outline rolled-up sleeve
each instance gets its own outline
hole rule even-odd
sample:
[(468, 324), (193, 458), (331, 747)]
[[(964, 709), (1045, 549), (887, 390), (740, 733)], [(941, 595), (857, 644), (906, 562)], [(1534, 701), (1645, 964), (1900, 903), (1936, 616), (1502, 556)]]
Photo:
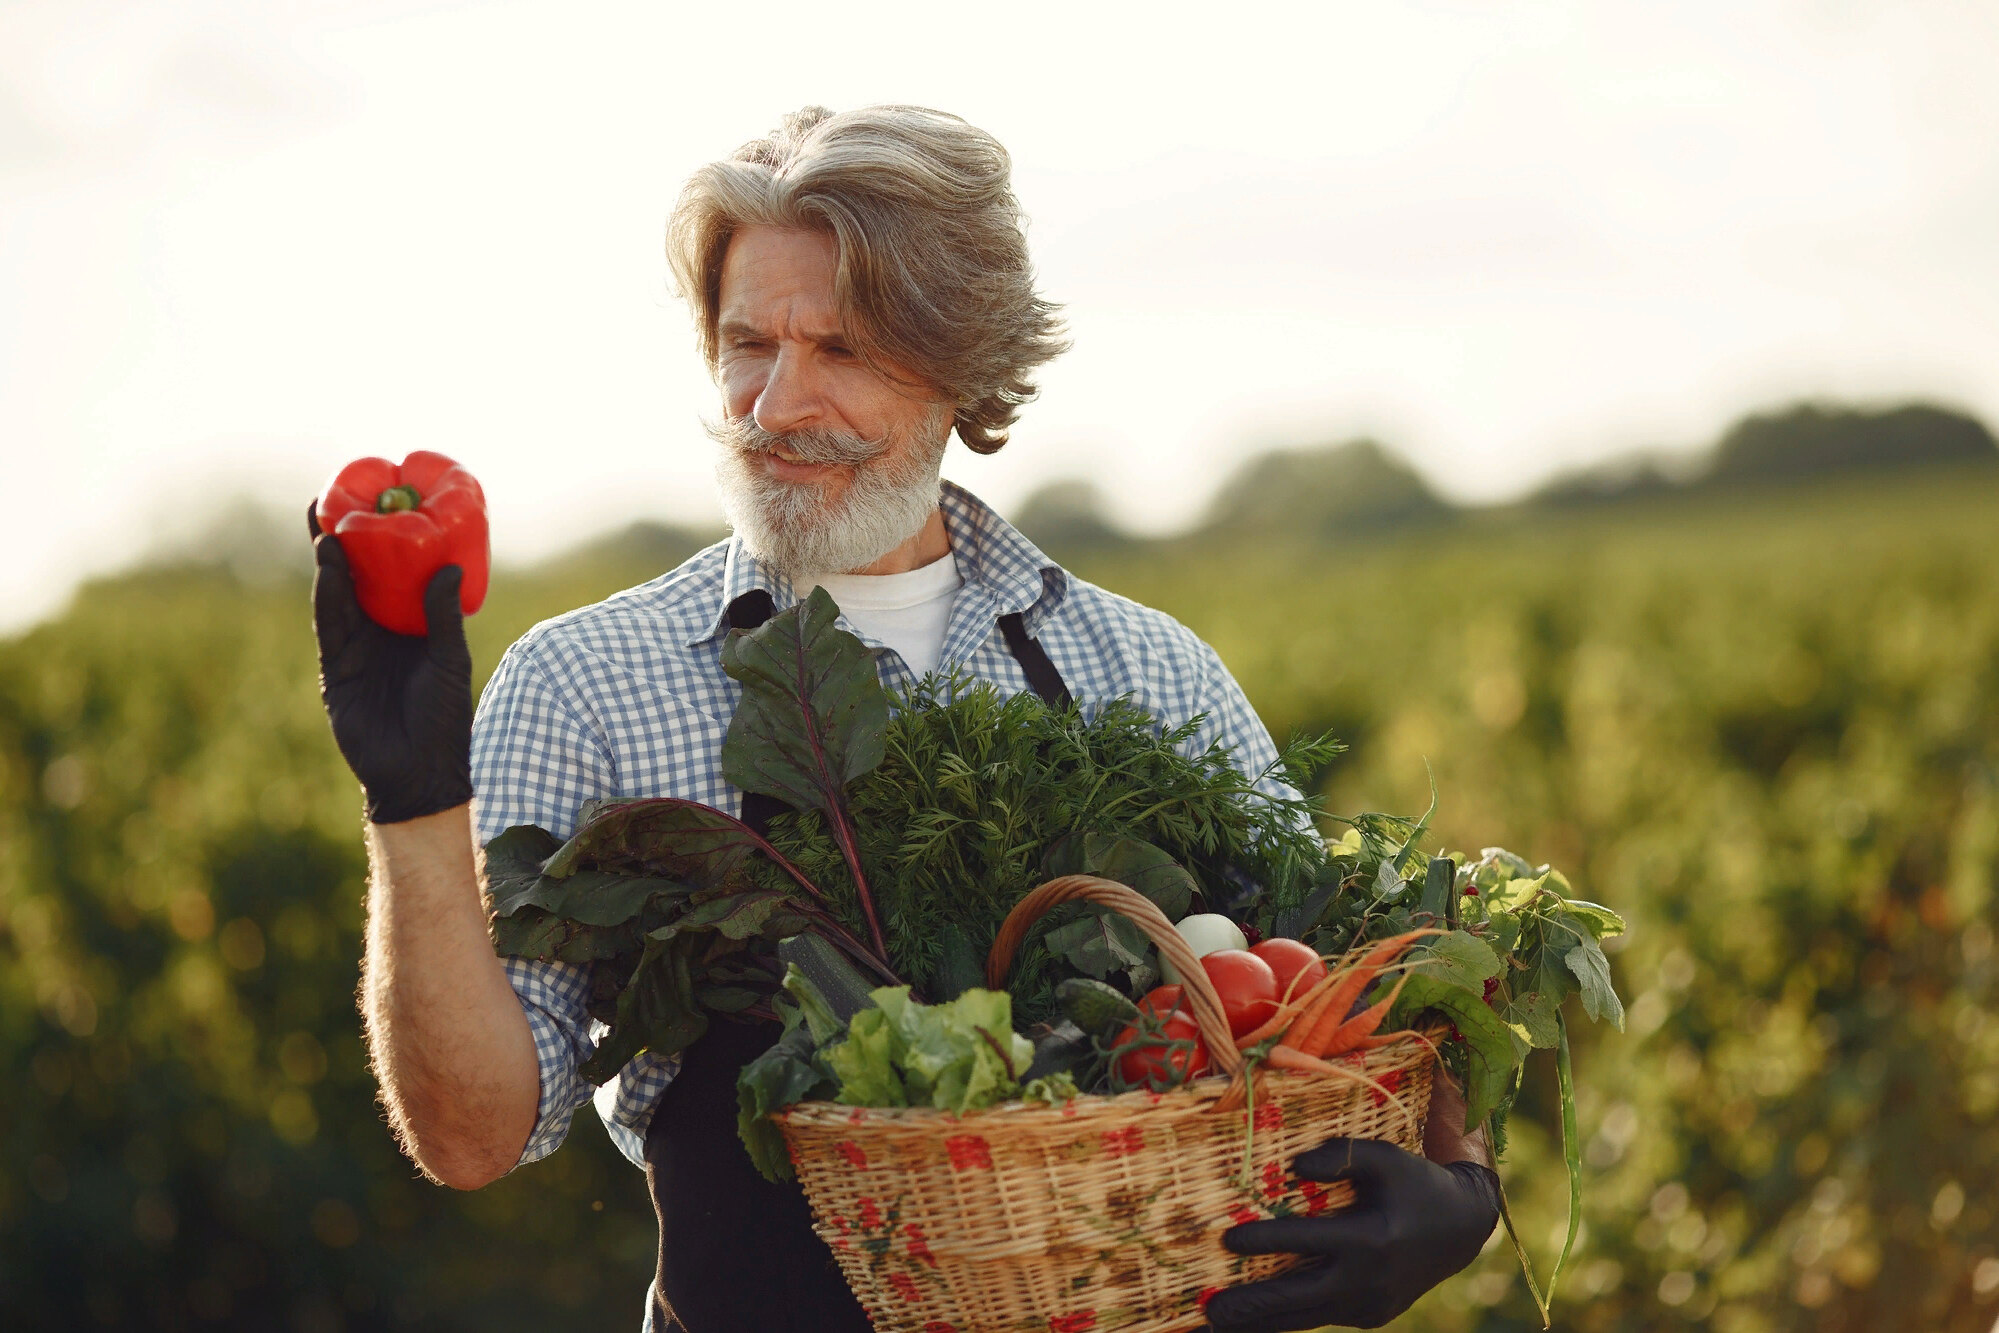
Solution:
[[(563, 838), (573, 830), (576, 811), (584, 801), (616, 794), (616, 769), (603, 743), (566, 700), (537, 657), (532, 633), (509, 649), (483, 693), (474, 722), (471, 757), (478, 836), (482, 846), (511, 826), (534, 823)], [(589, 968), (557, 962), (509, 957), (503, 961), (533, 1034), (540, 1074), (539, 1115), (517, 1166), (539, 1160), (555, 1150), (566, 1137), (577, 1109), (592, 1098), (593, 1088), (577, 1071), (595, 1050), (597, 1025), (588, 1017)]]

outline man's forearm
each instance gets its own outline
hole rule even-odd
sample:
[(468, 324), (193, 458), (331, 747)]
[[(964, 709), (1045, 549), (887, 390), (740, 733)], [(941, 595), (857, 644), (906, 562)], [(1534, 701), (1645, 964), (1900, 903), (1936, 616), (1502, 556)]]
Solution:
[(1440, 1063), (1434, 1073), (1429, 1114), (1425, 1127), (1424, 1157), (1442, 1166), (1457, 1161), (1471, 1161), (1492, 1168), (1493, 1162), (1482, 1125), (1467, 1133), (1465, 1123), (1468, 1108), (1464, 1096), (1447, 1070)]
[(536, 1121), (541, 1081), (532, 1031), (488, 936), (468, 807), (464, 805), (394, 825), (369, 825), (370, 889), (361, 996), (370, 1056), (394, 1130), (406, 1151), (430, 1177), (457, 1188), (478, 1188), (515, 1166)]

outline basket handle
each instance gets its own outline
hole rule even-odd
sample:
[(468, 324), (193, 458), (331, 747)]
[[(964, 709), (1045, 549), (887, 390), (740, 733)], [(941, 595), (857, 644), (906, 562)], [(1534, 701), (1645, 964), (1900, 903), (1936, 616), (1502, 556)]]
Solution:
[(986, 981), (992, 989), (1001, 989), (1019, 948), (1032, 925), (1047, 911), (1060, 904), (1083, 899), (1109, 908), (1130, 919), (1180, 973), (1189, 1009), (1201, 1033), (1212, 1066), (1232, 1078), (1243, 1068), (1243, 1058), (1236, 1047), (1219, 997), (1197, 957), (1163, 912), (1149, 899), (1121, 883), (1090, 875), (1069, 875), (1047, 881), (1022, 898), (1009, 913), (995, 937), (987, 960)]

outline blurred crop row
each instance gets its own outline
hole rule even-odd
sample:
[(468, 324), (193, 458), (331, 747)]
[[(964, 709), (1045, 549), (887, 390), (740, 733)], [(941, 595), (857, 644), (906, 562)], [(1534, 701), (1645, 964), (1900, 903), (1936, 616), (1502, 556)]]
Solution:
[[(1577, 1054), (1587, 1199), (1584, 1235), (1558, 1301), (1557, 1327), (1595, 1332), (1697, 1326), (1720, 1331), (1989, 1329), (1999, 1302), (1999, 1002), (1992, 925), (1999, 819), (1999, 482), (1984, 470), (1733, 495), (1725, 492), (1395, 529), (1366, 542), (1280, 544), (1238, 532), (1167, 545), (1102, 544), (1075, 556), (1082, 574), (1177, 615), (1216, 645), (1274, 731), (1334, 729), (1354, 745), (1327, 778), (1330, 809), (1420, 812), (1435, 781), (1443, 846), (1503, 845), (1566, 869), (1580, 892), (1615, 906), (1633, 925), (1612, 966), (1631, 1010), (1628, 1032), (1582, 1031)], [(0, 1245), (0, 1306), (10, 1327), (521, 1330), (636, 1327), (656, 1239), (642, 1183), (587, 1114), (556, 1156), (471, 1196), (426, 1185), (393, 1147), (366, 1071), (354, 1003), (363, 889), (359, 801), (318, 710), (305, 586), (183, 567), (93, 585), (62, 618), (0, 646)], [(482, 672), (528, 624), (658, 572), (609, 559), (502, 579), (471, 630)], [(1560, 1244), (1566, 1189), (1552, 1137), (1552, 1070), (1530, 1077), (1504, 1179), (1542, 1273)], [(1497, 1239), (1477, 1265), (1421, 1303), (1403, 1326), (1433, 1332), (1538, 1328), (1509, 1248)]]

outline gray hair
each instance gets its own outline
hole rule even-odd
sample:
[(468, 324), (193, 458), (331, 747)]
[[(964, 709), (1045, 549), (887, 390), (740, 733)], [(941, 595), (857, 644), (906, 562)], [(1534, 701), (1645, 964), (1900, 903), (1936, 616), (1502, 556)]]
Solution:
[[(913, 390), (929, 385), (955, 405), (956, 432), (974, 452), (993, 453), (1005, 444), (1018, 407), (1038, 394), (1027, 373), (1068, 349), (1055, 306), (1035, 294), (1019, 204), (1009, 185), (1010, 157), (998, 140), (953, 115), (915, 106), (885, 105), (838, 113), (814, 105), (788, 115), (774, 132), (699, 170), (685, 184), (668, 223), (667, 256), (679, 294), (693, 308), (704, 361), (716, 372), (721, 269), (729, 241), (742, 228), (759, 225), (829, 231), (837, 244), (835, 300), (854, 351), (877, 374)], [(888, 370), (892, 362), (924, 381), (915, 385)]]

